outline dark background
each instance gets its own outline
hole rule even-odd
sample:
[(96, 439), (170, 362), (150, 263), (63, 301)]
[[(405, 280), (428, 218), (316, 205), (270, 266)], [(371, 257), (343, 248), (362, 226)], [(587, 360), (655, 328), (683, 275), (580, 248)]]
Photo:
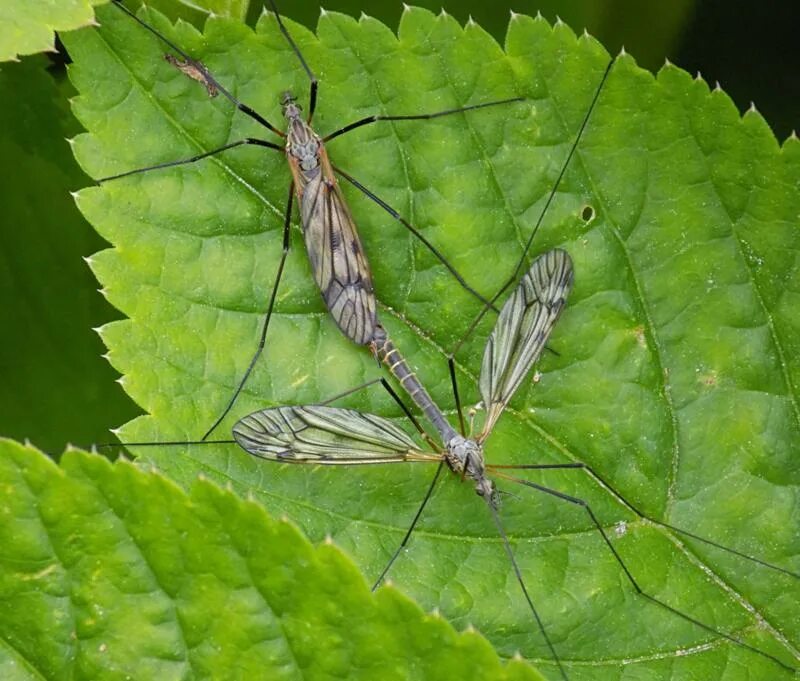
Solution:
[[(90, 183), (73, 162), (64, 137), (74, 135), (80, 128), (68, 113), (67, 99), (72, 94), (61, 67), (50, 65), (46, 95), (25, 96), (26, 85), (41, 76), (48, 61), (39, 56), (0, 66), (0, 95), (5, 103), (0, 112), (0, 149), (6, 170), (13, 168), (15, 177), (0, 181), (0, 202), (4, 207), (5, 222), (0, 230), (0, 326), (4, 338), (0, 361), (0, 434), (27, 439), (57, 455), (69, 441), (85, 445), (110, 439), (108, 430), (135, 416), (138, 410), (114, 381), (115, 373), (101, 356), (105, 348), (91, 329), (115, 318), (115, 312), (96, 291), (97, 283), (81, 258), (106, 246), (78, 213), (67, 193)], [(416, 0), (412, 3), (438, 12), (442, 6), (462, 23), (471, 16), (502, 43), (511, 10), (526, 14), (540, 13), (553, 22), (558, 15), (578, 33), (585, 28), (615, 54), (623, 44), (642, 66), (656, 72), (666, 58), (693, 74), (699, 72), (711, 86), (717, 81), (744, 112), (753, 102), (781, 141), (789, 135), (800, 119), (800, 50), (797, 46), (800, 15), (797, 2), (725, 0), (668, 0), (645, 2), (638, 0), (517, 0), (513, 2), (474, 0)], [(359, 16), (364, 11), (396, 29), (403, 8), (401, 0), (326, 0), (325, 9)], [(309, 0), (280, 0), (280, 11), (312, 28), (316, 25), (320, 3)], [(67, 303), (52, 304), (44, 287), (55, 283), (59, 290), (75, 291)], [(177, 0), (152, 0), (148, 3), (174, 14)], [(249, 24), (256, 21), (264, 2), (255, 1), (248, 15)], [(46, 140), (38, 132), (45, 124), (53, 133)], [(49, 185), (43, 186), (44, 175), (50, 175)]]

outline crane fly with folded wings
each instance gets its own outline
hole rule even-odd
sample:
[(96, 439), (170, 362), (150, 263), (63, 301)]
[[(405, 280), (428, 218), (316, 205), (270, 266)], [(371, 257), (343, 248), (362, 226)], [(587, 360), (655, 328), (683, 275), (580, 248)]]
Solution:
[(238, 147), (253, 146), (284, 152), (292, 175), (283, 225), (283, 246), (256, 350), (227, 404), (202, 438), (207, 438), (228, 414), (242, 390), (265, 346), (267, 334), (289, 249), (293, 199), (298, 202), (305, 245), (315, 280), (330, 314), (343, 334), (359, 346), (374, 342), (376, 326), (376, 304), (372, 276), (356, 226), (338, 183), (337, 174), (347, 180), (409, 230), (449, 271), (463, 288), (490, 308), (494, 305), (472, 288), (426, 237), (394, 209), (350, 175), (331, 163), (325, 147), (326, 143), (353, 130), (381, 121), (404, 121), (427, 120), (524, 100), (520, 96), (464, 106), (431, 113), (406, 115), (372, 115), (361, 118), (325, 136), (318, 135), (310, 126), (316, 108), (318, 81), (284, 24), (274, 0), (270, 3), (279, 27), (311, 83), (307, 118), (294, 95), (288, 91), (281, 94), (281, 107), (288, 126), (286, 133), (238, 98), (215, 78), (202, 62), (192, 57), (161, 32), (116, 0), (115, 5), (179, 56), (167, 54), (165, 59), (188, 77), (199, 82), (211, 97), (224, 96), (237, 109), (285, 141), (284, 145), (253, 137), (246, 137), (183, 159), (155, 164), (100, 178), (101, 183), (156, 170), (191, 164)]

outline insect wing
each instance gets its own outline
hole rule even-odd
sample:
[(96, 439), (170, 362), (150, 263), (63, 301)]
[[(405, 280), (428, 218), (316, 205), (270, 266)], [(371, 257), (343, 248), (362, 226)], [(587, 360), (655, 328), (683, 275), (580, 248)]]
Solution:
[(357, 344), (364, 345), (373, 339), (376, 321), (376, 306), (371, 275), (353, 219), (332, 173), (326, 172), (324, 163), (313, 176), (307, 177), (300, 200), (301, 216), (307, 250), (315, 278), (328, 308), (337, 324), (345, 335)]
[(564, 250), (554, 249), (538, 257), (504, 305), (484, 351), (480, 380), (480, 390), (487, 409), (487, 419), (481, 438), (486, 437), (515, 392), (541, 353), (565, 303), (573, 282), (573, 268), (571, 258)]
[(413, 439), (386, 419), (352, 410), (321, 406), (295, 406), (271, 408), (255, 412), (238, 421), (233, 428), (233, 436), (239, 445), (254, 456), (288, 463), (347, 464), (360, 464), (402, 462), (413, 459), (420, 449)]

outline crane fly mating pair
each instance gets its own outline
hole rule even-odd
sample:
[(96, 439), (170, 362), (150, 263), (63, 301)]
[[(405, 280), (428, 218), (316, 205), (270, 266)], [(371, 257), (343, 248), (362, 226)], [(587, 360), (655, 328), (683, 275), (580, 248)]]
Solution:
[[(155, 33), (174, 53), (167, 56), (169, 62), (205, 87), (210, 98), (222, 94), (235, 108), (287, 140), (286, 148), (293, 179), (283, 229), (283, 246), (257, 350), (226, 407), (201, 441), (182, 444), (225, 444), (235, 442), (252, 454), (278, 462), (335, 465), (413, 462), (437, 464), (436, 471), (409, 529), (376, 581), (376, 587), (402, 552), (434, 491), (445, 465), (463, 479), (469, 479), (486, 505), (542, 640), (556, 676), (570, 678), (559, 654), (559, 646), (548, 633), (553, 623), (543, 619), (530, 595), (500, 517), (500, 492), (493, 481), (498, 480), (532, 488), (564, 503), (581, 508), (588, 514), (592, 532), (599, 538), (633, 592), (674, 618), (683, 620), (714, 639), (725, 640), (754, 655), (769, 659), (779, 672), (791, 671), (782, 660), (728, 632), (645, 592), (615, 548), (606, 530), (586, 501), (512, 474), (511, 469), (582, 471), (589, 474), (635, 516), (647, 518), (596, 472), (582, 463), (550, 464), (486, 465), (483, 458), (483, 444), (541, 353), (573, 283), (572, 262), (564, 250), (551, 250), (536, 259), (505, 301), (484, 351), (479, 383), (486, 414), (478, 436), (470, 436), (454, 431), (377, 320), (371, 273), (354, 222), (336, 183), (335, 170), (322, 143), (350, 131), (383, 120), (429, 119), (502, 104), (513, 106), (522, 99), (514, 97), (429, 114), (366, 116), (321, 139), (308, 126), (316, 107), (317, 82), (282, 22), (279, 26), (311, 82), (307, 121), (291, 93), (282, 94), (281, 105), (290, 127), (286, 134), (232, 94), (204, 65), (132, 14), (141, 26)], [(260, 410), (239, 420), (234, 427), (234, 441), (205, 440), (233, 406), (265, 343), (288, 251), (293, 194), (297, 198), (307, 250), (319, 288), (332, 315), (342, 332), (358, 345), (369, 345), (377, 357), (385, 363), (436, 428), (440, 441), (427, 449), (388, 419), (358, 411), (323, 405), (282, 407)], [(255, 146), (284, 151), (283, 145), (249, 136), (185, 158), (119, 173), (104, 180), (108, 181), (158, 169), (194, 163), (236, 147)], [(759, 564), (758, 569), (794, 574), (651, 518), (652, 523)], [(486, 302), (428, 242), (424, 241), (461, 284), (490, 310), (501, 293)], [(340, 173), (418, 236), (420, 232), (348, 174)], [(509, 280), (516, 282), (521, 266)], [(456, 387), (452, 360), (451, 376)]]

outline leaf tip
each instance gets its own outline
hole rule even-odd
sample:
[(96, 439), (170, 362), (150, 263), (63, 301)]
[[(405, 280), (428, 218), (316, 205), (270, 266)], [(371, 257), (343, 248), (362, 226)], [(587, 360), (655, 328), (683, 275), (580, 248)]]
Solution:
[(564, 26), (564, 22), (562, 20), (559, 15), (556, 15), (556, 19), (554, 25), (554, 27), (560, 27)]
[(519, 650), (516, 650), (511, 658), (515, 661), (523, 661), (524, 659)]
[(517, 21), (519, 20), (521, 15), (512, 9), (509, 10), (510, 14), (510, 21)]
[(622, 45), (620, 49), (619, 56), (619, 57), (623, 57), (627, 56), (627, 53), (624, 45)]
[(332, 536), (328, 533), (326, 533), (323, 543), (327, 546), (333, 546), (334, 542)]

